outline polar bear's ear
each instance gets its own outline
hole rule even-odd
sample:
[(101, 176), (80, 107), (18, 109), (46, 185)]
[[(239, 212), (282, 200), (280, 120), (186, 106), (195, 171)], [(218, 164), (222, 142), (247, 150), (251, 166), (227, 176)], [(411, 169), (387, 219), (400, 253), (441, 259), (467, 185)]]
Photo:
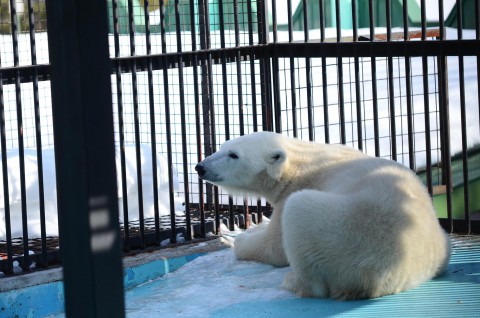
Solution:
[(286, 152), (280, 149), (274, 151), (270, 153), (268, 158), (267, 159), (269, 165), (267, 169), (268, 172), (271, 177), (276, 180), (279, 180), (281, 177), (283, 169), (282, 168), (284, 163), (286, 159)]
[(269, 163), (272, 164), (279, 164), (283, 162), (285, 160), (286, 156), (285, 152), (282, 150), (277, 150), (271, 153), (270, 152)]

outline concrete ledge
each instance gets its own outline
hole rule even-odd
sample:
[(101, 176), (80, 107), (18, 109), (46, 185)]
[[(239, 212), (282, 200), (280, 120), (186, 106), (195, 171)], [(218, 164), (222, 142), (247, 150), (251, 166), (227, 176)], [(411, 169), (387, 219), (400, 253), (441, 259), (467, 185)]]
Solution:
[[(133, 256), (124, 257), (123, 262), (125, 270), (125, 275), (131, 272), (132, 268), (149, 263), (156, 262), (158, 266), (162, 262), (166, 264), (165, 260), (180, 258), (190, 255), (197, 254), (204, 254), (210, 252), (219, 250), (231, 246), (228, 242), (222, 238), (216, 238), (211, 240), (201, 241), (168, 247), (145, 253), (140, 253)], [(60, 281), (63, 279), (62, 267), (56, 267), (51, 269), (32, 272), (27, 274), (10, 277), (0, 278), (0, 293), (43, 284)], [(176, 269), (167, 264), (166, 272)], [(131, 288), (132, 286), (127, 287)]]

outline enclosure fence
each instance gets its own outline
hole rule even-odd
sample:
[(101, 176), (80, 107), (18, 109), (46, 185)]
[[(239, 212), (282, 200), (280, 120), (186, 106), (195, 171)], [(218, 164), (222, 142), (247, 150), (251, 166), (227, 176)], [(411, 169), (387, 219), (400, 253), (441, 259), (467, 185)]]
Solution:
[[(441, 223), (448, 232), (480, 234), (480, 146), (479, 88), (480, 18), (479, 1), (435, 1), (313, 0), (309, 1), (199, 0), (108, 0), (109, 34), (118, 191), (121, 231), (125, 253), (206, 238), (217, 233), (222, 224), (231, 229), (236, 225), (244, 228), (271, 214), (271, 208), (264, 199), (232, 197), (198, 179), (193, 167), (227, 140), (256, 131), (268, 130), (315, 142), (343, 144), (372, 155), (398, 161), (416, 172), (424, 182), (431, 195)], [(1, 140), (0, 243), (0, 277), (57, 265), (59, 261), (54, 139), (50, 87), (50, 73), (45, 2), (41, 0), (7, 1), (0, 0), (0, 120)]]

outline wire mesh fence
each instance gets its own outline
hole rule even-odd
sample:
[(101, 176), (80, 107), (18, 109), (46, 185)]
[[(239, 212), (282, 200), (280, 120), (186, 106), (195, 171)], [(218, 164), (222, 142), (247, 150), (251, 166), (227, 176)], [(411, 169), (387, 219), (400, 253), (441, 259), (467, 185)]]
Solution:
[[(260, 198), (233, 197), (199, 180), (194, 170), (195, 164), (216, 150), (224, 141), (256, 131), (272, 130), (302, 139), (320, 142), (345, 144), (370, 154), (398, 161), (416, 171), (428, 187), (442, 223), (449, 231), (478, 233), (480, 168), (477, 164), (479, 133), (479, 1), (471, 1), (472, 9), (457, 10), (448, 0), (434, 3), (403, 1), (333, 1), (176, 0), (165, 1), (109, 0), (110, 49), (118, 192), (124, 250), (129, 251), (207, 237), (210, 232), (216, 234), (222, 222), (232, 228), (236, 223), (243, 227), (271, 212), (268, 202)], [(0, 275), (9, 275), (59, 263), (54, 148), (48, 50), (44, 0), (0, 1), (0, 86), (2, 185), (0, 196)]]

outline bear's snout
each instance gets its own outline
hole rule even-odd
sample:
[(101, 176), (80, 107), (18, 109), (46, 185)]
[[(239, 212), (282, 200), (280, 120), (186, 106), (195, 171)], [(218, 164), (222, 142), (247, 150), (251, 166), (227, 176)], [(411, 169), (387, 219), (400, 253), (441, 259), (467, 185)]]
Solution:
[(198, 163), (195, 167), (195, 169), (197, 172), (200, 178), (201, 178), (205, 175), (206, 171), (205, 167), (203, 165), (199, 164)]

